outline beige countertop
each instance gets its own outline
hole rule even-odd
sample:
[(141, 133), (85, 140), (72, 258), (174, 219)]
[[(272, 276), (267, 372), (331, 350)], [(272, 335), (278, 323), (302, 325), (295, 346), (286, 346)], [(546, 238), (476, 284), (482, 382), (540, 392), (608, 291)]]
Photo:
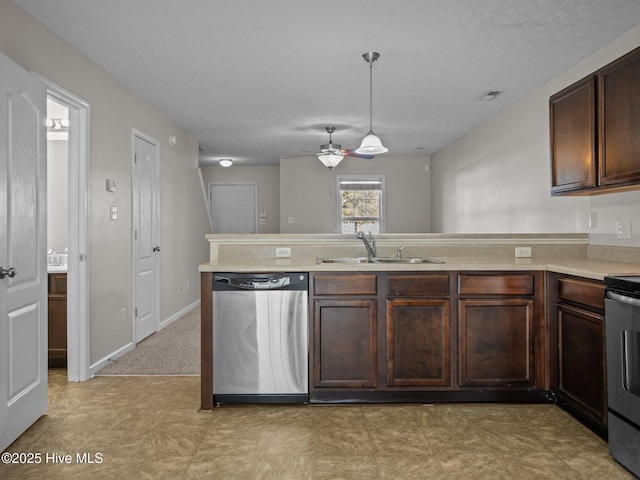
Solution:
[(508, 271), (541, 270), (601, 280), (608, 275), (640, 274), (640, 264), (634, 263), (605, 261), (581, 258), (564, 258), (560, 257), (538, 258), (466, 257), (433, 257), (446, 263), (439, 264), (432, 263), (422, 264), (367, 263), (345, 264), (335, 263), (327, 264), (317, 263), (316, 258), (310, 257), (295, 257), (291, 258), (257, 258), (217, 260), (199, 265), (200, 272), (235, 272), (239, 273), (282, 272), (344, 272), (389, 271), (406, 272), (452, 271), (462, 270), (469, 271), (482, 271), (493, 270)]

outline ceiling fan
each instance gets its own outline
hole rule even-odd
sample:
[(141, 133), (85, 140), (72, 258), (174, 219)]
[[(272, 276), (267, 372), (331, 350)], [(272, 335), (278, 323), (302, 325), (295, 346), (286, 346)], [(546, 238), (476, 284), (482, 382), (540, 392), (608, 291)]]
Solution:
[(320, 146), (320, 151), (315, 154), (323, 164), (330, 169), (334, 168), (345, 156), (347, 156), (368, 159), (374, 158), (374, 155), (356, 153), (354, 149), (343, 149), (340, 144), (332, 144), (332, 135), (335, 130), (335, 126), (327, 126), (325, 129), (329, 135), (329, 143)]

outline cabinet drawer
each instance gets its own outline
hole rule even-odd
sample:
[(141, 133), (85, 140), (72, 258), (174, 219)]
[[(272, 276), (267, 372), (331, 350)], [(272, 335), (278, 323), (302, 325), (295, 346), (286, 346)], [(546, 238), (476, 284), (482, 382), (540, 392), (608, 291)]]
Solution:
[(449, 276), (446, 274), (436, 274), (432, 275), (418, 274), (412, 275), (389, 275), (387, 278), (387, 296), (414, 296), (425, 297), (436, 296), (440, 297), (445, 296), (449, 296)]
[(377, 278), (376, 274), (343, 275), (323, 274), (314, 276), (314, 295), (376, 295), (377, 291), (376, 282)]
[(460, 274), (458, 278), (458, 283), (459, 295), (524, 295), (526, 296), (534, 294), (534, 276), (531, 274)]
[(67, 273), (48, 273), (48, 281), (49, 285), (48, 292), (50, 294), (67, 295)]
[(577, 303), (599, 309), (604, 309), (605, 289), (604, 284), (599, 283), (567, 278), (558, 279), (558, 298), (564, 300)]

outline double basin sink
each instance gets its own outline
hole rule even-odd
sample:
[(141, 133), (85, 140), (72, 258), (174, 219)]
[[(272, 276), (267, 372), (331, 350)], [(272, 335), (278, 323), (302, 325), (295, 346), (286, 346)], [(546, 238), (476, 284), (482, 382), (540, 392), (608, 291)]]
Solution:
[(336, 258), (319, 258), (316, 263), (325, 264), (375, 264), (373, 263), (382, 264), (425, 264), (423, 263), (432, 264), (443, 264), (444, 261), (428, 257), (407, 257), (403, 258), (383, 257), (340, 257)]

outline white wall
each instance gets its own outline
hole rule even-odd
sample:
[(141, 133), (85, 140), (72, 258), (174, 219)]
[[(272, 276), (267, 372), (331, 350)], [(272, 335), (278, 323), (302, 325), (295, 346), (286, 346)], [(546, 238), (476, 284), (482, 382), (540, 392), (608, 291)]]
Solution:
[[(621, 246), (640, 246), (640, 192), (609, 194), (587, 197), (551, 197), (548, 99), (554, 93), (580, 79), (640, 45), (640, 27), (636, 27), (606, 47), (587, 58), (511, 107), (461, 137), (432, 156), (432, 223), (433, 231), (451, 233), (516, 233), (589, 232), (591, 242)], [(621, 241), (614, 238), (616, 218), (632, 220), (634, 238), (630, 241)], [(598, 215), (598, 228), (588, 228), (588, 214), (592, 211)]]
[(68, 190), (68, 140), (47, 140), (47, 250), (52, 249), (59, 253), (63, 253), (68, 246), (68, 208), (67, 204)]
[[(336, 175), (385, 175), (385, 233), (427, 233), (431, 231), (430, 218), (430, 185), (429, 157), (395, 157), (387, 155), (381, 155), (371, 160), (346, 157), (338, 166), (331, 170), (327, 168), (314, 156), (293, 157), (280, 159), (280, 232), (285, 233), (337, 233)], [(293, 217), (296, 223), (288, 223), (289, 217)]]
[(202, 172), (205, 191), (208, 191), (208, 183), (257, 183), (258, 205), (258, 211), (265, 211), (267, 216), (263, 225), (258, 224), (258, 233), (265, 234), (279, 233), (280, 219), (279, 190), (279, 166), (235, 166), (226, 168), (218, 166), (208, 166), (202, 167)]
[[(208, 245), (204, 237), (209, 228), (198, 176), (198, 141), (141, 98), (133, 93), (10, 1), (0, 0), (0, 51), (27, 70), (33, 70), (87, 101), (91, 104), (91, 164), (90, 195), (91, 209), (89, 266), (90, 270), (91, 333), (90, 356), (93, 364), (132, 342), (131, 181), (132, 129), (136, 129), (158, 141), (160, 158), (160, 244), (161, 248), (160, 321), (165, 320), (199, 299), (199, 274), (196, 266), (208, 259)], [(107, 193), (105, 187), (105, 179), (117, 179), (119, 190), (115, 193)], [(109, 221), (109, 205), (118, 205), (119, 221)], [(173, 147), (169, 146), (168, 137), (176, 134), (179, 143)], [(121, 311), (125, 308), (125, 319), (121, 322)], [(180, 285), (190, 287), (180, 291)]]

